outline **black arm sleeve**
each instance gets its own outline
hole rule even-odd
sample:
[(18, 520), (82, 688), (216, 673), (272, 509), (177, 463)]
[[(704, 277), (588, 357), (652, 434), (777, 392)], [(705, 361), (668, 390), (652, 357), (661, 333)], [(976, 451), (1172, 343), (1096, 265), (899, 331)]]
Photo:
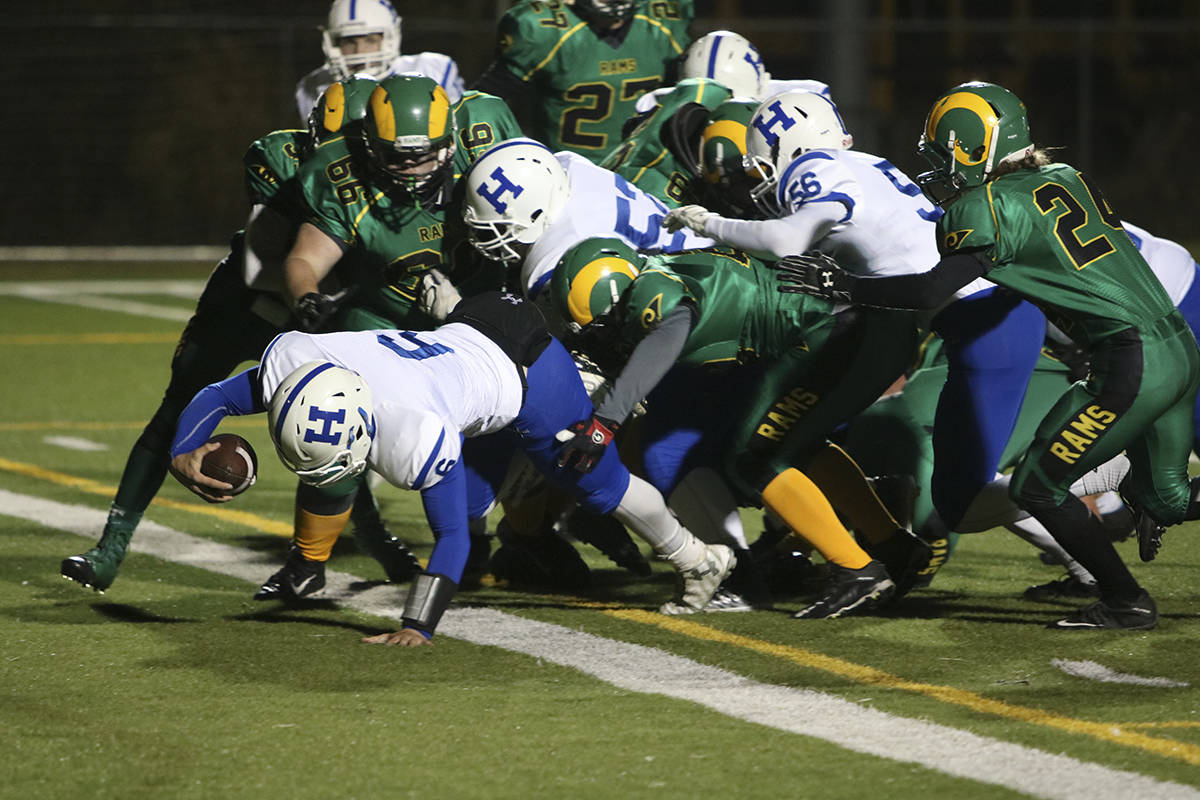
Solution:
[(530, 86), (527, 82), (523, 81), (500, 61), (496, 60), (492, 62), (470, 88), (483, 92), (495, 95), (507, 101), (513, 100), (523, 96), (530, 90)]
[(926, 273), (881, 277), (848, 276), (846, 288), (853, 303), (886, 308), (921, 310), (937, 308), (950, 299), (956, 290), (977, 278), (985, 276), (993, 265), (990, 258), (982, 251), (955, 253), (945, 257)]
[(610, 390), (596, 410), (596, 415), (619, 423), (625, 422), (633, 408), (658, 384), (679, 358), (694, 323), (694, 311), (690, 305), (681, 303), (638, 343), (626, 364), (613, 382)]

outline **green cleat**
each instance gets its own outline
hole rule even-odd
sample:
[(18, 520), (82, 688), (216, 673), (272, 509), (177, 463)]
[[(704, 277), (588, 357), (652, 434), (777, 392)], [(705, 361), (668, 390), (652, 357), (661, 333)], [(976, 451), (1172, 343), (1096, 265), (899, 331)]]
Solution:
[(124, 557), (132, 532), (125, 533), (106, 531), (97, 545), (84, 553), (66, 558), (61, 562), (60, 573), (65, 578), (102, 593), (108, 589), (115, 580)]

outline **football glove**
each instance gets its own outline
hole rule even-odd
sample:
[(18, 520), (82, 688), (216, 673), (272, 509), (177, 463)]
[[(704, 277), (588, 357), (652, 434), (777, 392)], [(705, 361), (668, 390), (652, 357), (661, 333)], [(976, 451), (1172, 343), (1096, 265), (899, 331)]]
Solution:
[(685, 205), (667, 212), (662, 221), (662, 226), (670, 232), (675, 232), (686, 227), (701, 235), (707, 235), (706, 226), (708, 220), (718, 215), (698, 205)]
[(606, 449), (615, 436), (620, 424), (595, 415), (587, 419), (578, 421), (556, 435), (556, 440), (565, 445), (561, 451), (557, 463), (559, 467), (573, 467), (581, 473), (590, 473), (603, 456)]
[(462, 298), (458, 290), (442, 272), (435, 268), (428, 271), (421, 278), (418, 290), (418, 308), (435, 320), (444, 321), (449, 314)]
[(801, 293), (837, 302), (851, 302), (850, 284), (854, 278), (840, 268), (834, 259), (827, 255), (818, 251), (810, 251), (803, 254), (786, 256), (775, 264), (779, 293)]
[(294, 312), (298, 327), (303, 331), (311, 333), (317, 331), (333, 314), (337, 308), (336, 301), (331, 296), (315, 292), (311, 292), (302, 296), (297, 302)]

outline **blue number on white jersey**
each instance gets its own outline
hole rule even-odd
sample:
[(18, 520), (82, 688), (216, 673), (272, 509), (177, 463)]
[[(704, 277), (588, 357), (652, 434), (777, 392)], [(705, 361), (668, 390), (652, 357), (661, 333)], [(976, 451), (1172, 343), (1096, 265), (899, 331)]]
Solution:
[[(919, 187), (906, 179), (893, 164), (885, 159), (872, 164), (875, 168), (880, 170), (896, 188), (901, 193), (913, 198), (922, 196), (922, 192)], [(918, 216), (927, 221), (936, 222), (944, 213), (941, 208), (930, 207), (917, 209)]]
[(410, 350), (403, 347), (391, 337), (381, 333), (376, 336), (378, 342), (401, 357), (420, 360), (454, 352), (453, 349), (439, 343), (427, 343), (418, 338), (416, 334), (410, 331), (397, 331), (401, 338), (412, 344), (417, 345), (416, 349)]

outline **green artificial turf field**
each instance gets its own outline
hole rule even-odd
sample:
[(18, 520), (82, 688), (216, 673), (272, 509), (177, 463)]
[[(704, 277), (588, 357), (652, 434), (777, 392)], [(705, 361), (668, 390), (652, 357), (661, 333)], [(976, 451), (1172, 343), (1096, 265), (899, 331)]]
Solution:
[[(0, 749), (0, 798), (259, 797), (791, 797), (858, 798), (884, 793), (896, 797), (1200, 797), (1200, 611), (1197, 524), (1170, 529), (1157, 561), (1141, 564), (1132, 541), (1118, 546), (1159, 604), (1160, 627), (1148, 633), (1062, 633), (1042, 627), (1074, 606), (1025, 602), (1022, 588), (1058, 577), (1024, 542), (1001, 530), (966, 537), (933, 584), (876, 615), (833, 621), (793, 621), (803, 596), (782, 596), (774, 611), (667, 618), (653, 612), (673, 591), (671, 571), (659, 563), (648, 580), (618, 569), (589, 546), (577, 545), (592, 570), (591, 585), (575, 593), (540, 593), (492, 583), (459, 594), (433, 647), (408, 650), (359, 644), (360, 636), (394, 629), (405, 589), (382, 584), (382, 570), (344, 537), (333, 552), (330, 597), (293, 609), (249, 598), (284, 557), (295, 483), (274, 457), (262, 417), (227, 420), (221, 428), (247, 436), (260, 454), (259, 484), (226, 507), (207, 506), (169, 478), (151, 508), (114, 586), (102, 596), (58, 577), (61, 558), (86, 550), (98, 535), (130, 446), (162, 395), (175, 342), (195, 298), (162, 287), (94, 286), (83, 281), (113, 276), (203, 280), (205, 267), (94, 267), (7, 265), (0, 272), (0, 442)], [(378, 493), (388, 524), (425, 559), (432, 545), (416, 495), (388, 489)], [(31, 299), (29, 284), (50, 275), (59, 290), (54, 300)], [(749, 532), (760, 529), (756, 513), (745, 513)]]

